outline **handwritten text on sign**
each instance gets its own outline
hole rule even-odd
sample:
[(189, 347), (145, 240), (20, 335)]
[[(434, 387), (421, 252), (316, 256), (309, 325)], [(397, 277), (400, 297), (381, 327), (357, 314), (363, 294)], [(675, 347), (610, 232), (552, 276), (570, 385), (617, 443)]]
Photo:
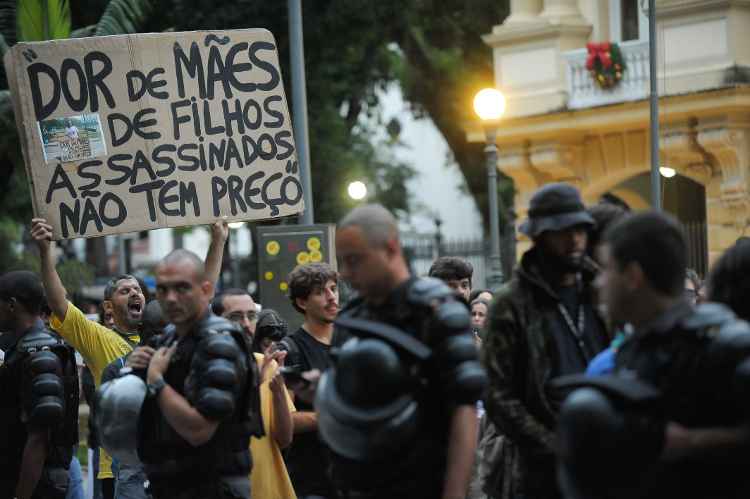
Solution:
[[(33, 113), (47, 161), (48, 177), (42, 201), (57, 210), (62, 238), (107, 232), (126, 223), (135, 210), (148, 229), (168, 219), (166, 226), (186, 225), (226, 215), (239, 218), (270, 218), (298, 212), (301, 208), (302, 192), (283, 86), (273, 41), (236, 39), (211, 34), (189, 39), (174, 39), (167, 57), (152, 59), (164, 63), (153, 67), (133, 67), (118, 70), (118, 64), (131, 60), (112, 56), (102, 49), (55, 59), (37, 60), (25, 53), (31, 62), (25, 69), (28, 79)], [(72, 152), (91, 155), (73, 164), (60, 160)], [(99, 135), (105, 137), (108, 147), (96, 147)]]

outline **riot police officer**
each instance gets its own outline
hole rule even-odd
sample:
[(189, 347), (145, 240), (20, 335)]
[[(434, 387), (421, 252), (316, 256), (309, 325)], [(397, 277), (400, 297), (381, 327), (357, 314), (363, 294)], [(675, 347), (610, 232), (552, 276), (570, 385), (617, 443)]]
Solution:
[(257, 373), (249, 361), (249, 350), (239, 328), (225, 319), (211, 315), (208, 305), (213, 294), (213, 284), (206, 278), (204, 264), (195, 254), (185, 250), (175, 250), (162, 260), (156, 268), (157, 297), (167, 318), (176, 327), (154, 341), (154, 347), (139, 347), (131, 354), (128, 363), (135, 368), (146, 367), (148, 394), (140, 413), (138, 440), (138, 455), (144, 464), (154, 498), (198, 498), (203, 499), (250, 498), (249, 473), (252, 465), (248, 448), (250, 435), (262, 435), (258, 409)]
[(605, 232), (600, 254), (603, 269), (597, 282), (601, 298), (613, 323), (629, 323), (635, 332), (617, 349), (614, 377), (577, 382), (588, 386), (573, 392), (562, 406), (560, 421), (560, 477), (565, 496), (571, 499), (668, 498), (737, 498), (750, 496), (750, 480), (745, 463), (750, 447), (750, 326), (721, 304), (708, 303), (694, 307), (683, 297), (687, 254), (684, 236), (676, 220), (662, 213), (646, 212), (623, 219)]
[(0, 276), (0, 350), (5, 352), (4, 364), (0, 368), (0, 475), (0, 497), (24, 499), (64, 499), (68, 486), (68, 469), (71, 461), (73, 447), (77, 444), (78, 382), (74, 351), (54, 333), (45, 327), (40, 315), (44, 300), (43, 284), (34, 273), (23, 271), (13, 271)]
[(476, 403), (486, 382), (484, 371), (479, 364), (471, 333), (468, 308), (456, 299), (451, 289), (437, 279), (411, 277), (402, 253), (395, 218), (380, 205), (369, 205), (355, 209), (340, 222), (336, 237), (337, 254), (341, 262), (341, 274), (361, 295), (340, 314), (335, 335), (345, 331), (355, 336), (341, 346), (334, 366), (321, 377), (316, 400), (319, 431), (333, 452), (333, 479), (340, 496), (350, 498), (464, 498), (466, 493), (477, 440)]

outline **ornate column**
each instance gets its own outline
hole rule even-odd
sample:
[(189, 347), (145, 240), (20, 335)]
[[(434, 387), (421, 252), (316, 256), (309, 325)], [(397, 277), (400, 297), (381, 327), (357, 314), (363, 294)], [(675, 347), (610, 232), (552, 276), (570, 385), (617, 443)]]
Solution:
[(513, 24), (534, 22), (538, 22), (538, 16), (542, 9), (542, 0), (511, 0), (510, 5), (510, 16), (504, 21), (504, 25)]
[(572, 21), (585, 22), (585, 21), (579, 9), (577, 0), (544, 0), (544, 9), (540, 15), (554, 24), (560, 23), (562, 21), (569, 23)]
[(706, 188), (707, 203), (707, 218), (709, 246), (709, 260), (713, 261), (727, 248), (731, 246), (741, 234), (750, 235), (750, 121), (746, 116), (736, 115), (714, 123), (708, 123), (699, 128), (697, 142), (708, 151), (715, 160), (717, 170)]

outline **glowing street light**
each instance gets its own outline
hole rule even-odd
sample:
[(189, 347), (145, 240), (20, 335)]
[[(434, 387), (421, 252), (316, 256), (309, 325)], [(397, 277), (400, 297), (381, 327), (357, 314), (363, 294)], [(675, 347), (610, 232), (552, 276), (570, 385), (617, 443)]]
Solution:
[(506, 105), (506, 101), (504, 95), (498, 90), (494, 88), (485, 88), (478, 92), (474, 98), (473, 104), (475, 112), (483, 122), (491, 121), (500, 119), (504, 113)]
[(660, 175), (666, 178), (671, 178), (675, 176), (677, 172), (674, 168), (663, 166), (659, 167), (659, 169)]
[(497, 192), (497, 162), (498, 152), (496, 142), (496, 138), (498, 123), (505, 110), (506, 104), (505, 98), (501, 92), (494, 88), (486, 88), (479, 91), (474, 98), (473, 103), (475, 112), (482, 121), (486, 136), (486, 145), (485, 149), (487, 165), (487, 177), (489, 201), (489, 214), (491, 243), (489, 259), (489, 268), (487, 284), (490, 289), (495, 290), (501, 286), (503, 280), (500, 250), (499, 219), (499, 206)]
[(367, 186), (363, 182), (359, 181), (354, 181), (349, 184), (347, 190), (349, 197), (353, 199), (358, 201), (364, 199), (367, 194)]

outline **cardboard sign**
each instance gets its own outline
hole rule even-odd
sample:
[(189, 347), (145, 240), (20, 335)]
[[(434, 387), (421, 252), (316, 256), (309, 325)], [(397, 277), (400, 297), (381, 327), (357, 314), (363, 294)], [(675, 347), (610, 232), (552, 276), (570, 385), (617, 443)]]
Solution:
[(52, 223), (55, 239), (93, 236), (208, 223), (225, 216), (229, 221), (279, 218), (301, 212), (304, 206), (295, 147), (274, 37), (267, 30), (235, 30), (225, 31), (126, 35), (16, 44), (4, 58), (36, 215)]
[(258, 228), (258, 257), (260, 300), (263, 307), (274, 309), (289, 322), (289, 332), (293, 332), (302, 324), (304, 317), (292, 307), (288, 294), (288, 275), (297, 265), (324, 262), (336, 269), (335, 238), (335, 224), (317, 224), (313, 225), (262, 226)]

